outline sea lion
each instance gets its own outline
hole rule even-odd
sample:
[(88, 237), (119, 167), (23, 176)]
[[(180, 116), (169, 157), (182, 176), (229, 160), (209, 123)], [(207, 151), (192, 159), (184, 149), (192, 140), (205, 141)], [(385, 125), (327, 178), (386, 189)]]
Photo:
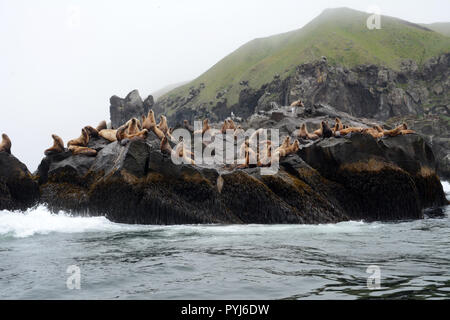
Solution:
[(249, 161), (251, 160), (252, 165), (257, 163), (257, 155), (255, 151), (250, 147), (250, 141), (251, 140), (247, 139), (241, 144), (239, 152), (239, 156), (241, 159), (245, 157), (246, 157), (247, 153), (249, 156)]
[(356, 132), (358, 133), (362, 132), (363, 128), (359, 127), (349, 127), (345, 128), (339, 131), (340, 135), (343, 136), (347, 135), (347, 134)]
[(289, 147), (277, 148), (278, 149), (274, 152), (279, 154), (279, 157), (284, 157), (290, 154), (295, 153), (300, 149), (300, 145), (298, 140), (296, 138), (293, 143), (288, 146)]
[(383, 133), (384, 132), (383, 128), (379, 125), (375, 125), (374, 128), (375, 129), (379, 132)]
[(322, 121), (321, 125), (322, 131), (322, 137), (325, 138), (329, 138), (333, 136), (333, 133), (329, 126), (327, 121)]
[(192, 165), (195, 165), (195, 161), (191, 158), (192, 156), (192, 152), (189, 151), (185, 146), (183, 141), (182, 141), (178, 143), (175, 149), (175, 150), (172, 151), (172, 155), (173, 153), (175, 157), (182, 158), (184, 163), (188, 163)]
[(239, 127), (238, 125), (234, 132), (234, 136), (236, 140), (239, 136), (245, 135), (244, 134), (245, 132), (243, 128), (239, 125)]
[(283, 141), (281, 145), (279, 147), (275, 149), (275, 153), (279, 152), (283, 149), (285, 149), (289, 148), (290, 144), (290, 137), (288, 136), (286, 136)]
[(161, 131), (156, 125), (152, 125), (151, 124), (150, 129), (159, 139), (160, 140), (162, 140), (165, 135), (163, 131)]
[(97, 129), (92, 127), (93, 126), (85, 126), (84, 129), (86, 130), (90, 137), (98, 137), (98, 133)]
[(259, 149), (260, 151), (258, 155), (258, 166), (265, 166), (270, 164), (272, 159), (272, 148), (271, 141), (269, 140), (265, 140), (267, 141), (262, 142)]
[(251, 148), (249, 144), (249, 140), (247, 140), (241, 145), (240, 150), (240, 159), (244, 158), (244, 163), (237, 166), (237, 168), (246, 168), (250, 166), (251, 165), (257, 165), (258, 161), (258, 157), (255, 151)]
[(0, 144), (0, 152), (6, 152), (10, 154), (11, 154), (11, 148), (12, 144), (10, 139), (7, 134), (3, 133), (2, 136), (2, 141)]
[(189, 131), (191, 133), (195, 132), (194, 131), (193, 127), (189, 124), (189, 121), (185, 119), (183, 122), (183, 127)]
[(305, 123), (303, 123), (300, 129), (295, 131), (294, 135), (296, 135), (296, 136), (306, 140), (316, 140), (320, 137), (316, 134), (312, 134), (308, 132), (307, 128)]
[(172, 154), (172, 150), (173, 151), (166, 136), (164, 135), (161, 140), (160, 147), (161, 152), (164, 154)]
[(103, 130), (99, 131), (99, 136), (100, 136), (107, 140), (111, 142), (113, 142), (117, 141), (116, 135), (117, 131), (118, 130), (112, 129), (101, 129)]
[(70, 140), (67, 144), (68, 147), (72, 145), (86, 147), (89, 141), (89, 135), (85, 128), (84, 127), (81, 131), (81, 134), (79, 138)]
[(125, 125), (126, 126), (125, 133), (129, 135), (133, 135), (139, 132), (140, 130), (138, 126), (138, 120), (135, 118), (133, 118), (129, 120)]
[(167, 118), (163, 115), (160, 116), (160, 121), (158, 125), (157, 124), (157, 128), (161, 130), (164, 134), (168, 133), (169, 129), (167, 122)]
[(142, 128), (144, 129), (151, 130), (152, 127), (157, 125), (156, 124), (156, 123), (153, 110), (150, 109), (147, 115), (147, 117), (144, 116), (145, 118), (142, 124)]
[(58, 153), (61, 153), (65, 151), (64, 144), (63, 140), (58, 136), (56, 134), (52, 134), (53, 142), (53, 146), (45, 150), (44, 153), (46, 156)]
[(335, 126), (337, 130), (335, 131), (339, 131), (343, 129), (344, 127), (342, 122), (337, 116), (335, 119), (335, 125), (337, 125), (337, 127)]
[(81, 155), (92, 156), (96, 156), (97, 152), (96, 150), (91, 148), (80, 146), (74, 145), (70, 145), (68, 149), (72, 152), (73, 155)]
[(101, 130), (107, 129), (107, 124), (105, 120), (102, 120), (98, 125), (96, 128), (96, 129), (99, 133)]
[(304, 105), (302, 101), (301, 100), (297, 100), (293, 102), (289, 105), (292, 107), (304, 107)]
[(362, 134), (370, 135), (375, 139), (383, 137), (385, 135), (381, 132), (380, 132), (375, 128), (366, 128), (362, 130)]
[(194, 134), (202, 134), (202, 135), (207, 131), (211, 129), (210, 125), (209, 127), (209, 122), (208, 118), (207, 118), (203, 120), (202, 128), (203, 129), (194, 131)]
[(235, 130), (236, 128), (236, 126), (233, 120), (232, 119), (228, 119), (228, 123), (229, 129)]
[(323, 125), (322, 127), (323, 120), (320, 125), (319, 129), (318, 129), (313, 132), (313, 134), (317, 135), (318, 137), (322, 137), (323, 131)]
[(122, 126), (117, 129), (116, 136), (117, 141), (121, 141), (126, 139), (131, 140), (142, 139), (146, 139), (148, 135), (148, 131), (147, 129), (139, 130), (136, 131), (137, 128), (135, 118), (131, 119), (133, 120), (130, 125), (132, 128), (131, 133), (128, 132), (129, 128), (125, 125)]
[(230, 130), (230, 127), (227, 119), (225, 119), (223, 124), (221, 128), (221, 132), (222, 134), (226, 134), (226, 132), (229, 128)]
[[(414, 131), (410, 130), (409, 131), (406, 123), (404, 123), (391, 130), (384, 130), (384, 136), (394, 137), (395, 136), (402, 134), (414, 133)], [(402, 133), (403, 132), (405, 133)]]

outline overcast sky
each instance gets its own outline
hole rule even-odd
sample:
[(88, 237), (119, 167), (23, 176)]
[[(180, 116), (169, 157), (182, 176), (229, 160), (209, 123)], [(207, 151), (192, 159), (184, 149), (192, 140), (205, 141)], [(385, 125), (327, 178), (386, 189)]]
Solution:
[(43, 151), (52, 144), (51, 134), (55, 133), (61, 136), (65, 142), (78, 136), (83, 125), (95, 125), (102, 119), (109, 120), (109, 99), (111, 95), (125, 96), (130, 90), (139, 89), (142, 98), (166, 85), (195, 78), (229, 53), (250, 40), (300, 28), (327, 8), (344, 6), (364, 11), (373, 6), (380, 8), (382, 14), (399, 17), (413, 22), (425, 22), (450, 21), (450, 0), (434, 1), (360, 1), (303, 1), (287, 0), (265, 1), (228, 0), (224, 1), (204, 0), (101, 1), (27, 0), (0, 0), (0, 133), (6, 132), (13, 142), (12, 152), (34, 172), (43, 156)]

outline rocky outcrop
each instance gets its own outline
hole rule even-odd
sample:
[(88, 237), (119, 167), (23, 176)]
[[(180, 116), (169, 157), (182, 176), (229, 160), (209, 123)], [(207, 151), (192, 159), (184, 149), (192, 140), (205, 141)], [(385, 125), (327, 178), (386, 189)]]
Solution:
[(174, 164), (168, 156), (160, 153), (157, 140), (132, 141), (124, 145), (114, 142), (102, 147), (96, 157), (74, 156), (63, 154), (44, 158), (38, 170), (42, 202), (54, 211), (63, 210), (78, 214), (104, 215), (113, 221), (127, 223), (158, 224), (209, 223), (327, 223), (343, 221), (350, 219), (389, 220), (421, 218), (424, 208), (446, 204), (441, 185), (434, 171), (435, 165), (432, 151), (420, 136), (414, 135), (377, 140), (365, 136), (356, 135), (344, 138), (333, 138), (303, 145), (300, 151), (283, 159), (276, 175), (261, 175), (260, 168), (234, 169)]
[(0, 210), (6, 209), (7, 210), (21, 210), (23, 211), (37, 204), (39, 197), (39, 189), (37, 181), (35, 181), (25, 165), (12, 155), (5, 152), (0, 152)]
[(139, 117), (143, 114), (147, 114), (148, 110), (152, 108), (154, 104), (153, 97), (150, 95), (143, 101), (139, 94), (138, 90), (133, 90), (123, 99), (115, 95), (110, 98), (110, 113), (111, 123), (113, 128), (117, 128), (128, 120), (133, 117)]
[(436, 173), (436, 166), (433, 152), (421, 136), (414, 134), (381, 139), (377, 140), (367, 135), (354, 134), (349, 138), (332, 138), (323, 140), (299, 151), (300, 155), (306, 162), (319, 171), (322, 176), (343, 186), (349, 192), (344, 196), (349, 198), (345, 203), (347, 212), (352, 219), (385, 220), (405, 219), (413, 217), (420, 218), (424, 208), (440, 206), (446, 204), (445, 196)]
[(437, 167), (437, 171), (441, 178), (445, 180), (450, 180), (450, 106), (445, 110), (441, 110), (438, 117), (432, 115), (420, 117), (413, 116), (397, 117), (388, 120), (388, 124), (392, 125), (399, 122), (406, 122), (420, 134), (424, 137), (427, 142), (432, 148), (436, 159)]

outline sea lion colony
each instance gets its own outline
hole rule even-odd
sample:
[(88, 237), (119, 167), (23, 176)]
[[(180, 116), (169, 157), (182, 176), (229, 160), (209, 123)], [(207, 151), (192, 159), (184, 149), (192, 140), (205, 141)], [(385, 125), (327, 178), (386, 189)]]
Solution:
[[(88, 125), (81, 129), (81, 135), (77, 138), (68, 141), (67, 148), (75, 155), (96, 156), (97, 150), (88, 147), (89, 140), (93, 137), (101, 137), (110, 142), (117, 141), (123, 145), (132, 140), (146, 139), (151, 130), (160, 141), (160, 152), (184, 159), (188, 163), (195, 165), (194, 155), (191, 151), (190, 146), (186, 146), (183, 141), (176, 141), (171, 134), (173, 130), (168, 127), (167, 118), (162, 114), (159, 119), (159, 123), (156, 123), (154, 112), (150, 110), (146, 116), (142, 115), (140, 120), (133, 117), (117, 129), (107, 128), (106, 120), (101, 121), (96, 128)], [(263, 139), (263, 129), (258, 129), (239, 146), (239, 159), (244, 159), (244, 163), (233, 167), (244, 168), (252, 165), (263, 166), (270, 165), (274, 159), (278, 159), (299, 151), (300, 145), (297, 139), (291, 142), (290, 136), (284, 137), (282, 144), (274, 149), (271, 140)], [(305, 140), (315, 140), (333, 137), (342, 137), (353, 132), (369, 135), (376, 139), (384, 137), (390, 137), (414, 133), (414, 131), (409, 129), (405, 123), (391, 130), (386, 130), (378, 125), (368, 128), (345, 126), (340, 119), (336, 117), (334, 127), (330, 128), (327, 121), (322, 121), (319, 128), (310, 134), (305, 123), (298, 129), (293, 132), (293, 137)], [(233, 120), (228, 118), (223, 123), (220, 129), (211, 128), (208, 119), (203, 120), (202, 129), (195, 131), (186, 119), (182, 126), (192, 134), (204, 134), (208, 131), (212, 137), (219, 133), (224, 134), (231, 130), (236, 141), (239, 136), (244, 136), (244, 130), (240, 125), (236, 125)], [(57, 134), (52, 134), (53, 145), (44, 151), (45, 156), (65, 151), (63, 140)], [(3, 133), (0, 145), (0, 151), (11, 153), (11, 141), (7, 135)], [(251, 146), (257, 146), (255, 151)], [(172, 148), (170, 142), (176, 146)]]
[(371, 128), (355, 127), (349, 127), (343, 124), (339, 118), (336, 118), (334, 127), (330, 128), (327, 121), (322, 121), (319, 128), (312, 133), (309, 132), (305, 123), (301, 125), (300, 129), (295, 130), (293, 134), (296, 137), (306, 140), (316, 140), (320, 138), (338, 137), (342, 137), (348, 134), (353, 133), (359, 133), (371, 136), (376, 139), (386, 137), (395, 137), (393, 136), (415, 133), (415, 131), (408, 129), (407, 125), (408, 124), (404, 123), (393, 129), (389, 130), (385, 130), (379, 125), (375, 125)]

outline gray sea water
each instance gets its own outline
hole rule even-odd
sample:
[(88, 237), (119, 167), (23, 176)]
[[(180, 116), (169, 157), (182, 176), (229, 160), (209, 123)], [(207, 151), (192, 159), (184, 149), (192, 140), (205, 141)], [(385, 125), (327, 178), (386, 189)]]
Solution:
[[(113, 223), (102, 217), (72, 217), (64, 213), (50, 214), (43, 206), (23, 214), (0, 210), (0, 299), (336, 299), (389, 298), (450, 299), (450, 207), (445, 207), (445, 217), (393, 223), (367, 223), (359, 221), (320, 225), (206, 225), (161, 226), (126, 225)], [(444, 188), (449, 196), (450, 184), (443, 181)], [(369, 265), (380, 274), (366, 272)]]

